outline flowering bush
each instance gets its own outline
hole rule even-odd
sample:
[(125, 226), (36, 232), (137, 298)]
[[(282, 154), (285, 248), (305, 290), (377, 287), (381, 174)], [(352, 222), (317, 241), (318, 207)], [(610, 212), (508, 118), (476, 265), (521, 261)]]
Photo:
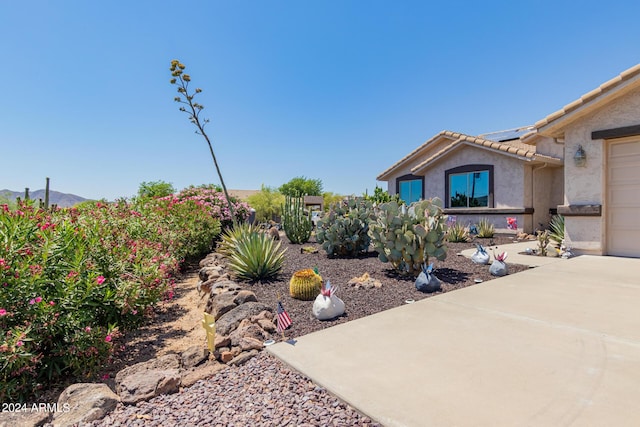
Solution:
[(183, 260), (210, 250), (220, 231), (220, 220), (211, 216), (208, 206), (193, 200), (168, 200), (154, 199), (131, 203), (126, 202), (85, 204), (77, 209), (39, 210), (28, 204), (19, 205), (14, 211), (0, 205), (0, 367), (0, 401), (16, 401), (32, 397), (44, 384), (62, 378), (95, 376), (116, 350), (114, 341), (120, 331), (134, 327), (152, 313), (153, 305), (165, 298), (172, 298), (174, 276)]
[[(192, 200), (207, 207), (213, 217), (220, 219), (223, 228), (227, 228), (232, 224), (233, 220), (232, 216), (229, 210), (229, 206), (224, 195), (219, 189), (214, 186), (207, 186), (193, 187), (193, 186), (182, 190), (182, 191), (175, 195), (166, 197), (176, 199), (180, 201)], [(240, 201), (236, 198), (230, 197), (235, 213), (237, 222), (244, 222), (249, 216), (250, 206), (245, 202)]]

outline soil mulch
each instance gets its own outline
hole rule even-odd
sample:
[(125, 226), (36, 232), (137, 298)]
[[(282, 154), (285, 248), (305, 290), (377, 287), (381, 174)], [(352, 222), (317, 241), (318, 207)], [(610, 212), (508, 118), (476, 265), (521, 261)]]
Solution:
[[(443, 261), (434, 260), (434, 273), (442, 282), (442, 291), (428, 294), (416, 290), (413, 277), (401, 277), (392, 269), (391, 264), (381, 262), (373, 251), (355, 258), (330, 258), (313, 237), (311, 241), (305, 244), (291, 244), (283, 234), (282, 247), (287, 249), (285, 263), (277, 279), (269, 282), (260, 282), (245, 286), (255, 293), (259, 301), (275, 308), (279, 293), (284, 307), (290, 316), (293, 324), (286, 332), (286, 338), (293, 338), (406, 304), (406, 300), (419, 300), (469, 286), (477, 286), (476, 278), (485, 282), (496, 278), (489, 273), (489, 266), (475, 265), (470, 259), (457, 254), (463, 250), (475, 247), (475, 240), (489, 250), (492, 246), (514, 242), (512, 235), (497, 235), (492, 239), (476, 239), (472, 242), (464, 243), (448, 243), (448, 257)], [(336, 295), (345, 302), (346, 312), (342, 317), (328, 321), (318, 321), (312, 314), (313, 301), (300, 301), (289, 296), (289, 280), (296, 270), (317, 267), (325, 282), (328, 278), (333, 286), (339, 286)], [(361, 276), (365, 273), (381, 282), (383, 287), (368, 289), (357, 289), (347, 284), (352, 278)], [(510, 275), (528, 269), (528, 265), (508, 264)], [(301, 253), (301, 247), (317, 247), (318, 253)]]

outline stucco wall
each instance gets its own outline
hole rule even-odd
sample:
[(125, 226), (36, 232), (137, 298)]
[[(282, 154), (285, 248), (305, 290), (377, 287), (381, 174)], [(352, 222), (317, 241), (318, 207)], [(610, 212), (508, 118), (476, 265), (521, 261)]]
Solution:
[(553, 209), (562, 204), (564, 198), (563, 171), (562, 167), (535, 165), (528, 168), (531, 172), (532, 179), (532, 183), (531, 187), (533, 196), (532, 206), (534, 207), (533, 224), (534, 229), (540, 228), (541, 229), (547, 228), (550, 218), (549, 209)]
[(523, 166), (524, 162), (511, 157), (491, 152), (487, 150), (466, 145), (461, 148), (455, 150), (445, 157), (431, 166), (425, 176), (425, 194), (427, 198), (436, 196), (444, 200), (445, 196), (445, 171), (455, 167), (471, 164), (485, 164), (494, 165), (494, 208), (518, 208), (529, 207), (524, 204), (523, 190), (524, 184)]
[[(593, 131), (609, 129), (640, 124), (639, 112), (640, 108), (640, 88), (605, 106), (595, 112), (577, 120), (565, 128), (565, 151), (566, 155), (564, 184), (565, 188), (564, 205), (602, 204), (603, 208), (603, 215), (599, 217), (566, 217), (566, 223), (568, 244), (578, 253), (605, 254), (606, 198), (605, 190), (606, 180), (606, 146), (604, 140), (592, 140), (590, 135)], [(573, 161), (573, 157), (580, 144), (588, 155), (586, 167), (576, 167)]]

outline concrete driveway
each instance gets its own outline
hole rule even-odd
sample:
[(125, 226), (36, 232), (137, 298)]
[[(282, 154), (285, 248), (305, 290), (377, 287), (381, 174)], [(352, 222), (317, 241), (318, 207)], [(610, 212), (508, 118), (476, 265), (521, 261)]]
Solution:
[(388, 426), (640, 426), (640, 259), (582, 256), (556, 262), (523, 272), (424, 300), (297, 338), (295, 344), (281, 343), (268, 347), (271, 353), (371, 418)]

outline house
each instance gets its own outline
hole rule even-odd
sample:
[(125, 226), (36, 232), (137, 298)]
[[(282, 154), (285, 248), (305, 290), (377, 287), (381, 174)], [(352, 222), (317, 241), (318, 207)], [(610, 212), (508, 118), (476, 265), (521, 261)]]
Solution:
[(466, 223), (476, 223), (480, 217), (488, 218), (501, 231), (507, 230), (507, 218), (516, 218), (518, 229), (530, 232), (548, 223), (551, 215), (557, 212), (565, 217), (566, 242), (576, 253), (640, 257), (640, 63), (531, 126), (496, 133), (474, 136), (448, 131), (440, 132), (380, 174), (376, 179), (388, 182), (388, 193), (400, 195), (403, 200), (410, 202), (421, 198), (438, 197), (444, 201), (445, 212)]

